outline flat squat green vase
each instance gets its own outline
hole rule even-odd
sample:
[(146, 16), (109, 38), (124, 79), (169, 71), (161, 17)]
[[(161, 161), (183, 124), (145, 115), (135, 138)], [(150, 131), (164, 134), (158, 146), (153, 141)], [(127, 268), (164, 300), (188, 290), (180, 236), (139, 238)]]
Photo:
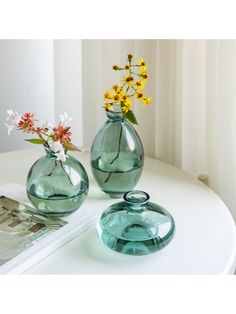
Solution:
[(97, 225), (97, 230), (101, 241), (109, 248), (120, 253), (132, 255), (146, 255), (160, 250), (166, 246), (173, 238), (175, 231), (175, 223), (170, 213), (162, 207), (149, 201), (149, 195), (142, 191), (129, 191), (124, 196), (124, 201), (114, 204), (102, 213)]

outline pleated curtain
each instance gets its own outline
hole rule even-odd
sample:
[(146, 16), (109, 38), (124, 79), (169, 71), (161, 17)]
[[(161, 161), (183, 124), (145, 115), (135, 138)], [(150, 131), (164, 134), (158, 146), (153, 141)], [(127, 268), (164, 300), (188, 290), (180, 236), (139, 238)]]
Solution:
[(16, 134), (9, 140), (3, 124), (7, 108), (12, 108), (20, 112), (33, 111), (42, 119), (57, 120), (60, 113), (67, 111), (73, 117), (72, 128), (74, 142), (85, 149), (90, 149), (93, 138), (107, 118), (102, 107), (104, 91), (119, 81), (121, 73), (112, 70), (112, 64), (125, 64), (128, 53), (132, 53), (135, 58), (142, 57), (146, 60), (149, 76), (146, 93), (154, 98), (152, 104), (145, 108), (139, 103), (134, 108), (139, 124), (136, 128), (141, 137), (146, 155), (163, 161), (182, 169), (197, 179), (199, 175), (208, 176), (209, 186), (222, 198), (236, 219), (236, 44), (236, 40), (22, 40), (1, 40), (0, 46), (0, 118), (2, 122), (0, 126), (0, 152), (29, 147), (24, 140), (24, 134)]
[(131, 52), (136, 57), (142, 56), (147, 62), (148, 69), (150, 74), (147, 89), (148, 94), (153, 95), (153, 103), (148, 107), (144, 108), (138, 104), (135, 109), (139, 124), (137, 130), (142, 139), (146, 155), (159, 159), (184, 170), (196, 178), (200, 175), (208, 176), (209, 185), (224, 201), (236, 219), (236, 195), (235, 191), (236, 183), (236, 40), (83, 40), (82, 45), (83, 84), (84, 136), (84, 145), (90, 147), (93, 138), (99, 128), (105, 120), (105, 113), (101, 110), (103, 91), (119, 80), (119, 75), (111, 69), (113, 64), (124, 64), (127, 53)]

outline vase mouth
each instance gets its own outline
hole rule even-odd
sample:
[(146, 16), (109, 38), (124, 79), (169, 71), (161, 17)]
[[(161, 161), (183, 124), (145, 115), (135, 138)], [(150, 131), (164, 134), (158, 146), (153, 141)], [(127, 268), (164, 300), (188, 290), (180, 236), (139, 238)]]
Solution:
[(55, 153), (50, 149), (50, 147), (44, 144), (45, 145), (43, 145), (45, 150), (47, 154), (52, 155)]
[(124, 120), (124, 115), (122, 111), (110, 111), (106, 110), (106, 114), (109, 120)]
[(114, 120), (124, 120), (124, 114), (122, 110), (121, 109), (120, 105), (114, 105), (113, 107), (113, 111), (106, 110), (106, 114), (109, 119)]
[(147, 203), (150, 198), (149, 194), (146, 193), (146, 192), (138, 190), (134, 190), (132, 191), (126, 192), (123, 197), (125, 201), (129, 203), (129, 204), (136, 205), (142, 205)]
[[(43, 145), (47, 155), (51, 157), (55, 157), (56, 159), (56, 152), (55, 152), (48, 146), (44, 144), (45, 145)], [(64, 153), (67, 154), (67, 149), (64, 149)]]

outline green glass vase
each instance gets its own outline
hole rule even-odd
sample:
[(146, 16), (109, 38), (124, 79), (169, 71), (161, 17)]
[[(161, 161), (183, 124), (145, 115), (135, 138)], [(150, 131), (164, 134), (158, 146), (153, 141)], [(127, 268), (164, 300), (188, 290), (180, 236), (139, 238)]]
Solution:
[(107, 112), (108, 119), (104, 126), (100, 130), (94, 139), (91, 150), (91, 166), (93, 175), (100, 188), (111, 197), (116, 198), (121, 197), (124, 193), (133, 189), (137, 183), (142, 173), (144, 161), (144, 153), (141, 141), (133, 126), (127, 121), (122, 112)]
[(89, 184), (87, 173), (81, 163), (72, 156), (68, 155), (65, 161), (58, 160), (54, 154), (49, 148), (45, 148), (46, 152), (46, 155), (37, 160), (33, 165), (30, 170), (27, 177), (27, 194), (30, 201), (39, 212), (51, 216), (64, 216), (73, 212), (81, 206), (88, 192)]
[(173, 238), (175, 231), (175, 223), (170, 213), (160, 206), (149, 201), (149, 195), (142, 191), (129, 191), (124, 196), (124, 201), (114, 204), (102, 213), (97, 225), (97, 231), (102, 242), (111, 249), (120, 253), (132, 255), (144, 255), (156, 252), (165, 247)]

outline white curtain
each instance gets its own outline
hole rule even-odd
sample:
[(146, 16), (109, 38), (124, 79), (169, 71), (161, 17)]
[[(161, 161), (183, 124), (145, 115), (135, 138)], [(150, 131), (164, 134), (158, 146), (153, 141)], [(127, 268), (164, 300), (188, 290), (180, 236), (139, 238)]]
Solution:
[(66, 111), (73, 116), (73, 132), (75, 143), (89, 150), (95, 135), (106, 119), (103, 107), (103, 92), (120, 79), (120, 74), (112, 70), (112, 64), (123, 64), (129, 52), (136, 57), (142, 56), (146, 60), (149, 72), (147, 91), (153, 98), (152, 104), (145, 108), (138, 104), (135, 109), (139, 124), (137, 130), (143, 142), (146, 155), (166, 162), (182, 169), (197, 178), (199, 174), (206, 174), (209, 178), (209, 185), (225, 202), (236, 219), (236, 195), (235, 191), (236, 181), (236, 40), (57, 40), (53, 41), (33, 40), (21, 41), (14, 40), (10, 41), (0, 41), (0, 115), (1, 119), (0, 132), (0, 151), (20, 148), (23, 144), (23, 135), (14, 133), (14, 138), (8, 139), (2, 123), (5, 117), (6, 108), (11, 107), (19, 112), (34, 110), (41, 119), (47, 117), (53, 120), (62, 112)]
[(218, 193), (228, 206), (236, 220), (236, 195), (235, 191), (236, 183), (236, 40), (102, 40), (86, 40), (82, 42), (83, 50), (83, 75), (84, 145), (90, 147), (92, 139), (105, 119), (104, 113), (101, 109), (102, 103), (103, 91), (113, 84), (118, 80), (117, 72), (114, 73), (111, 69), (112, 64), (123, 64), (127, 54), (131, 51), (136, 57), (141, 56), (147, 61), (150, 74), (148, 85), (148, 93), (153, 96), (153, 104), (146, 108), (137, 107), (136, 111), (140, 125), (136, 128), (144, 144), (144, 148), (147, 155), (164, 161), (181, 168), (195, 177), (201, 174), (208, 175), (210, 187)]
[(196, 177), (202, 173), (208, 175), (210, 187), (218, 193), (228, 206), (236, 220), (236, 195), (235, 191), (236, 183), (236, 40), (184, 40), (182, 41), (159, 41), (157, 53), (159, 68), (158, 74), (159, 80), (157, 87), (157, 98), (160, 105), (157, 111), (156, 157), (179, 167)]
[(82, 73), (83, 83), (83, 91), (84, 145), (89, 148), (96, 133), (107, 118), (102, 108), (103, 104), (103, 92), (116, 83), (120, 83), (120, 72), (112, 70), (112, 64), (123, 65), (127, 60), (127, 54), (132, 53), (136, 56), (141, 56), (148, 61), (150, 77), (150, 84), (147, 84), (147, 92), (154, 97), (153, 105), (143, 109), (142, 105), (136, 106), (135, 110), (139, 124), (137, 128), (143, 142), (146, 154), (155, 157), (155, 142), (156, 114), (157, 110), (156, 105), (156, 81), (157, 77), (156, 60), (156, 40), (84, 40), (82, 43), (83, 48), (82, 55), (83, 75)]

